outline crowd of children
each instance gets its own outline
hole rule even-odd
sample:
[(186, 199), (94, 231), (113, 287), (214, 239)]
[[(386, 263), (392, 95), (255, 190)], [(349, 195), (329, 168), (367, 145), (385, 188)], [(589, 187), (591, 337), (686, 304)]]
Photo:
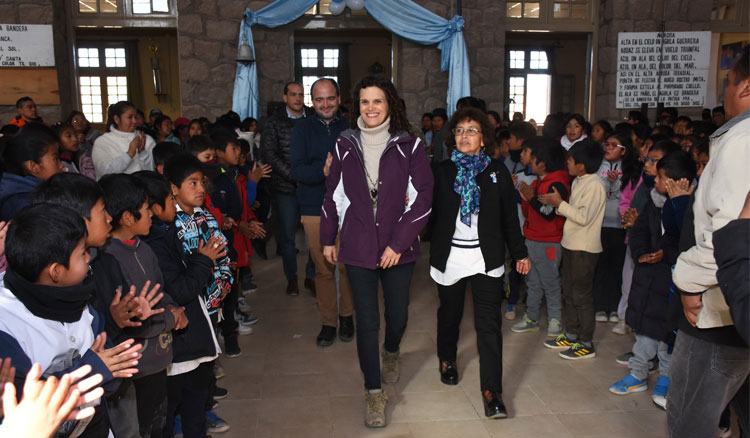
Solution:
[(76, 383), (76, 409), (57, 431), (61, 436), (107, 436), (111, 429), (115, 437), (203, 436), (230, 428), (213, 410), (217, 399), (227, 396), (227, 390), (215, 385), (224, 372), (217, 360), (221, 351), (230, 358), (241, 354), (237, 336), (250, 333), (257, 320), (241, 296), (256, 290), (250, 269), (251, 240), (265, 236), (265, 230), (253, 213), (257, 183), (271, 171), (251, 160), (248, 142), (239, 137), (240, 122), (231, 117), (220, 118), (208, 129), (191, 129), (195, 135), (182, 141), (171, 138), (157, 144), (138, 124), (136, 106), (126, 101), (110, 106), (108, 132), (95, 135), (80, 111), (51, 127), (38, 120), (29, 120), (19, 129), (5, 129), (2, 139), (3, 173), (0, 184), (3, 240), (6, 248), (2, 272), (0, 340), (4, 379), (14, 383), (19, 397), (41, 378), (61, 377), (59, 391), (70, 387), (72, 378), (91, 375), (99, 382)]
[[(242, 294), (256, 291), (250, 266), (254, 240), (267, 236), (259, 219), (258, 183), (272, 171), (257, 160), (256, 120), (242, 122), (231, 112), (208, 124), (208, 119), (172, 119), (153, 109), (148, 120), (130, 101), (110, 106), (105, 134), (92, 128), (82, 113), (74, 110), (66, 120), (49, 127), (38, 116), (32, 99), (24, 98), (18, 102), (19, 117), (1, 129), (2, 177), (0, 184), (0, 221), (4, 246), (0, 295), (0, 358), (4, 358), (0, 378), (14, 382), (18, 395), (35, 396), (45, 384), (40, 376), (64, 393), (73, 413), (61, 419), (60, 436), (122, 437), (205, 436), (206, 431), (221, 432), (230, 427), (211, 410), (228, 391), (215, 385), (223, 373), (217, 357), (241, 355), (237, 336), (251, 333), (256, 320)], [(646, 390), (649, 370), (658, 369), (659, 376), (652, 396), (655, 404), (664, 409), (670, 381), (668, 375), (675, 325), (669, 317), (672, 296), (671, 269), (679, 253), (678, 244), (689, 199), (709, 158), (708, 139), (719, 117), (696, 122), (667, 107), (653, 129), (638, 111), (614, 127), (604, 120), (591, 124), (578, 114), (548, 116), (541, 136), (530, 122), (505, 120), (490, 110), (499, 146), (486, 153), (507, 166), (517, 190), (518, 213), (532, 267), (525, 277), (509, 265), (507, 319), (516, 319), (517, 306), (525, 305), (525, 315), (511, 327), (514, 333), (539, 331), (545, 300), (548, 346), (566, 360), (595, 358), (594, 332), (598, 322), (615, 324), (611, 331), (623, 335), (635, 332), (633, 350), (617, 360), (628, 365), (629, 373), (608, 389), (620, 395)], [(441, 149), (443, 112), (435, 111), (437, 120), (426, 131), (430, 148)], [(472, 97), (463, 104), (482, 103)]]

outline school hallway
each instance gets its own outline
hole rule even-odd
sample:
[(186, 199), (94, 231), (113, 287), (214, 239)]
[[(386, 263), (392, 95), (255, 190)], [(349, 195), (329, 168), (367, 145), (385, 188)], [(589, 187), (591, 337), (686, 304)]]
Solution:
[[(473, 325), (471, 298), (468, 293), (458, 348), (459, 386), (446, 386), (440, 382), (436, 352), (436, 314), (438, 303), (436, 286), (429, 276), (428, 256), (429, 244), (424, 244), (412, 284), (408, 326), (401, 347), (401, 375), (398, 384), (383, 386), (389, 398), (386, 412), (388, 427), (368, 430), (364, 425), (364, 385), (357, 358), (356, 342), (342, 343), (337, 338), (332, 346), (324, 349), (316, 346), (315, 339), (321, 327), (315, 300), (300, 282), (300, 296), (286, 296), (281, 257), (271, 257), (267, 262), (255, 256), (253, 270), (259, 290), (247, 298), (259, 320), (253, 334), (240, 337), (241, 356), (235, 358), (219, 357), (227, 375), (217, 385), (229, 389), (229, 396), (219, 402), (217, 413), (232, 425), (226, 433), (213, 434), (214, 438), (308, 438), (405, 437), (422, 438), (463, 437), (467, 438), (514, 437), (666, 437), (666, 414), (652, 403), (651, 391), (658, 374), (649, 375), (649, 391), (623, 396), (608, 393), (608, 387), (627, 373), (627, 366), (615, 363), (615, 357), (630, 350), (634, 337), (612, 334), (610, 323), (597, 323), (595, 335), (596, 358), (582, 361), (567, 361), (560, 358), (558, 352), (544, 347), (546, 319), (537, 333), (515, 334), (510, 329), (512, 322), (503, 318), (503, 397), (509, 412), (509, 419), (485, 420), (479, 386), (479, 362)], [(301, 230), (298, 234), (298, 266), (302, 277), (308, 255)], [(268, 245), (268, 255), (276, 253), (272, 238)], [(523, 316), (523, 305), (520, 310), (516, 322)], [(385, 326), (381, 321), (381, 342)]]

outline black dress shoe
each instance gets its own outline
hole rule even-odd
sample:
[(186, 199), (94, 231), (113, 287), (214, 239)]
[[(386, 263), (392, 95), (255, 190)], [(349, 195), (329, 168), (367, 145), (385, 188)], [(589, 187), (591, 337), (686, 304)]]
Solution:
[(458, 385), (459, 376), (456, 365), (456, 361), (440, 361), (440, 368), (441, 382), (447, 385)]
[(289, 280), (288, 283), (286, 290), (287, 295), (294, 296), (300, 295), (299, 294), (298, 284), (296, 279), (292, 279), (294, 280)]
[(348, 342), (352, 341), (354, 334), (354, 327), (353, 316), (343, 317), (339, 316), (339, 339), (343, 342)]
[(483, 390), (482, 395), (486, 417), (494, 419), (507, 418), (508, 416), (507, 410), (503, 402), (501, 394), (493, 391)]
[(327, 347), (332, 345), (334, 341), (336, 333), (336, 328), (334, 327), (324, 325), (316, 339), (317, 346), (322, 347)]
[(314, 279), (308, 278), (307, 277), (304, 281), (304, 287), (309, 290), (312, 296), (316, 298), (316, 288)]

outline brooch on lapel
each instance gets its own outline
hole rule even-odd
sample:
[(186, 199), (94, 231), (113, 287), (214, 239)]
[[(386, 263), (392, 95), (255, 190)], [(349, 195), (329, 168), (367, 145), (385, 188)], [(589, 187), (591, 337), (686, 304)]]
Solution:
[(497, 184), (497, 176), (495, 171), (491, 172), (490, 177), (491, 179), (494, 184)]

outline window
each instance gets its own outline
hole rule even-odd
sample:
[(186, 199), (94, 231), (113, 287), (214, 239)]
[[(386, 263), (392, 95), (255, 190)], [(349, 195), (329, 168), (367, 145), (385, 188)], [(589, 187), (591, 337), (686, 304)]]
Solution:
[[(599, 5), (600, 1), (588, 0), (505, 0), (506, 12), (505, 25), (505, 31), (539, 31), (562, 32), (592, 32), (598, 27), (595, 23), (594, 17), (597, 12), (603, 13), (604, 7)], [(626, 0), (616, 0), (626, 2)]]
[(312, 84), (318, 79), (322, 77), (329, 77), (339, 82), (341, 61), (340, 60), (342, 49), (337, 46), (312, 44), (304, 44), (297, 47), (297, 76), (301, 81), (303, 85), (305, 96), (305, 105), (312, 106), (311, 88)]
[(99, 13), (108, 14), (117, 13), (118, 9), (117, 0), (78, 0), (78, 9), (80, 13), (87, 14), (94, 14)]
[(133, 14), (140, 14), (163, 13), (168, 13), (169, 9), (168, 0), (132, 0), (132, 6)]
[(728, 33), (733, 32), (746, 34), (750, 21), (750, 2), (734, 0), (712, 0), (711, 21), (711, 31), (714, 33)]
[(585, 19), (587, 13), (586, 9), (587, 5), (586, 0), (555, 0), (553, 7), (553, 17), (556, 19)]
[(539, 1), (519, 0), (508, 0), (506, 3), (506, 16), (510, 18), (539, 18), (541, 5)]
[[(305, 15), (334, 15), (329, 11), (329, 6), (333, 0), (321, 0), (320, 2), (305, 12)], [(346, 10), (350, 11), (351, 15), (367, 15), (366, 9), (364, 8), (355, 11), (348, 8)]]
[[(65, 0), (71, 2), (71, 18), (75, 27), (104, 27), (108, 26), (131, 27), (176, 27), (177, 10), (176, 5), (177, 0)], [(148, 26), (144, 25), (144, 21), (153, 22)]]
[(510, 67), (513, 69), (523, 69), (525, 65), (524, 63), (525, 51), (510, 51)]
[(529, 68), (533, 70), (544, 70), (548, 69), (547, 55), (545, 51), (530, 51), (530, 63)]
[(711, 19), (715, 21), (730, 21), (734, 20), (736, 16), (737, 2), (736, 0), (713, 0), (712, 4), (712, 8)]
[(550, 111), (551, 103), (551, 77), (549, 66), (549, 59), (545, 50), (513, 49), (507, 51), (510, 68), (507, 71), (507, 94), (509, 101), (508, 109), (511, 114), (517, 112), (524, 114), (525, 121), (532, 119), (541, 124)]
[(82, 107), (82, 111), (88, 120), (93, 123), (104, 123), (103, 116), (103, 109), (101, 93), (101, 86), (100, 77), (96, 76), (81, 76), (79, 79), (79, 87)]
[(77, 50), (78, 86), (82, 112), (91, 123), (104, 123), (108, 106), (122, 100), (129, 100), (128, 71), (129, 64), (126, 47), (115, 46), (104, 43), (95, 44), (89, 43), (79, 44)]
[(524, 113), (525, 78), (522, 76), (511, 76), (509, 84), (509, 92), (510, 104), (509, 111), (511, 114), (517, 112)]

